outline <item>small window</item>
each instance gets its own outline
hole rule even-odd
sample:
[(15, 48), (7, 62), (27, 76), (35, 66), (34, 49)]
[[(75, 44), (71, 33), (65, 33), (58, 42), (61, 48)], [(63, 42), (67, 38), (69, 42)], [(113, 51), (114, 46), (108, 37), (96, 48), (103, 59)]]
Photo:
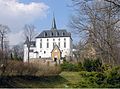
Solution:
[(66, 41), (66, 38), (64, 38), (64, 41)]
[(64, 48), (66, 48), (66, 42), (64, 42)]
[(53, 36), (53, 32), (51, 32), (51, 36)]
[(55, 41), (55, 39), (52, 40)]
[(47, 41), (47, 48), (49, 48), (49, 43)]
[(65, 34), (63, 31), (62, 35), (64, 36)]
[(49, 39), (46, 40), (49, 41)]
[(42, 41), (42, 39), (39, 40)]
[(58, 40), (60, 41), (60, 37)]
[(40, 48), (42, 48), (42, 42), (40, 42)]
[(45, 38), (47, 35), (46, 31), (44, 34)]
[(44, 55), (46, 52), (47, 51), (44, 51)]
[(60, 47), (60, 42), (58, 42), (58, 46)]

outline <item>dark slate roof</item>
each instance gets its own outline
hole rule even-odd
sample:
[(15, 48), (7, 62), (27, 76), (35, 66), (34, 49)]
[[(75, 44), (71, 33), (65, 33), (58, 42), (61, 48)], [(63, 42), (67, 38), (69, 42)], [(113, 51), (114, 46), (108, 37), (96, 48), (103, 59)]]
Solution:
[(36, 38), (42, 38), (55, 37), (71, 37), (71, 33), (66, 31), (67, 30), (59, 30), (53, 29), (51, 30), (45, 30), (40, 33)]

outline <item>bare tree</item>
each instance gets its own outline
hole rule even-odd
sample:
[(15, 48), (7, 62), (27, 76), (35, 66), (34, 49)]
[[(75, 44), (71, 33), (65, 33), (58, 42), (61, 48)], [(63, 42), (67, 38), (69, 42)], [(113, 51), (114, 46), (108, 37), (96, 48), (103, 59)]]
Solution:
[(29, 62), (29, 58), (30, 46), (31, 41), (32, 41), (36, 34), (35, 33), (35, 29), (34, 25), (25, 25), (24, 28), (24, 34), (27, 45), (28, 49), (28, 64)]
[(86, 43), (82, 41), (78, 41), (80, 42), (75, 45), (74, 46), (75, 51), (73, 51), (74, 58), (76, 59), (77, 63), (79, 62), (83, 62), (83, 55), (85, 44)]
[(11, 54), (12, 59), (22, 61), (23, 59), (23, 45), (21, 44), (17, 45), (16, 45), (12, 47)]
[[(73, 0), (75, 8), (76, 14), (77, 15), (73, 16), (71, 21), (70, 26), (74, 29), (79, 33), (83, 33), (83, 35), (86, 35), (86, 39), (91, 38), (91, 43), (95, 49), (97, 53), (103, 60), (108, 62), (108, 60), (114, 64), (119, 62), (116, 61), (120, 60), (118, 58), (119, 55), (117, 55), (118, 49), (118, 45), (120, 41), (120, 35), (119, 24), (118, 24), (120, 20), (119, 16), (120, 14), (116, 8), (117, 7), (114, 7), (113, 3), (109, 2), (96, 0), (97, 1), (92, 1), (90, 4), (86, 2), (81, 3), (79, 0)], [(84, 13), (84, 17), (83, 15)], [(98, 3), (99, 2), (101, 3)]]
[(120, 8), (120, 0), (104, 0), (111, 3), (112, 3), (116, 6)]
[(9, 27), (5, 25), (0, 24), (0, 38), (1, 48), (2, 56), (1, 60), (3, 64), (5, 63), (4, 54), (5, 49), (4, 51), (5, 48), (5, 43), (6, 41), (5, 40), (7, 36), (6, 36), (9, 31)]

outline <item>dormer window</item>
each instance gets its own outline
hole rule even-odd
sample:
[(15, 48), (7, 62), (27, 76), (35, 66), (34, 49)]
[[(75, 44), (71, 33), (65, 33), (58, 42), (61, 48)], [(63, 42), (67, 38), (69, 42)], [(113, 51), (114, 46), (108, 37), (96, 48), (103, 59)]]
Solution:
[(53, 32), (51, 32), (51, 36), (53, 36)]
[(59, 34), (60, 33), (56, 32), (56, 36), (59, 36)]
[(47, 35), (46, 31), (44, 34), (44, 37), (48, 36)]
[(63, 32), (62, 35), (63, 36), (66, 34)]

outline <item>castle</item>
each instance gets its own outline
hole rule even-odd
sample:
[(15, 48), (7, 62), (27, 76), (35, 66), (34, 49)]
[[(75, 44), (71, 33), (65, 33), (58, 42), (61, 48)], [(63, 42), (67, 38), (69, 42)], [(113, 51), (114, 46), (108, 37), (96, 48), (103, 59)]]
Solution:
[[(53, 17), (52, 26), (53, 27), (49, 30), (46, 30), (42, 31), (39, 35), (35, 37), (35, 41), (31, 41), (30, 44), (29, 58), (31, 59), (35, 58), (33, 59), (45, 59), (43, 58), (47, 59), (45, 58), (50, 59), (56, 61), (56, 60), (60, 60), (61, 58), (68, 57), (72, 56), (72, 42), (71, 33), (66, 31), (65, 29), (57, 29), (55, 18), (56, 17)], [(27, 62), (28, 60), (28, 50), (27, 43), (24, 43), (24, 62)]]

